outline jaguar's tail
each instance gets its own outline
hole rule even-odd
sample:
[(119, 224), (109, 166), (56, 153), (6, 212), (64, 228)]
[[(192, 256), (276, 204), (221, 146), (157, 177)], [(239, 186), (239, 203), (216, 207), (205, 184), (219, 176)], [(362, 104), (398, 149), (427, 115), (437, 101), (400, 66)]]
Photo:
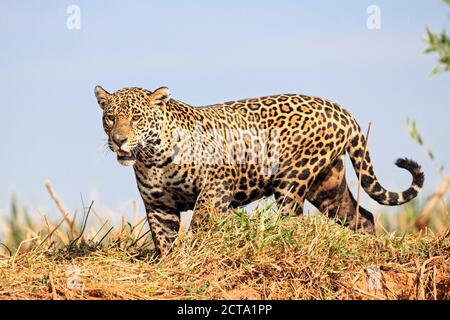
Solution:
[[(411, 186), (406, 190), (402, 192), (391, 192), (382, 187), (375, 176), (369, 154), (367, 150), (364, 157), (365, 143), (365, 137), (358, 126), (358, 131), (352, 139), (347, 147), (347, 151), (350, 157), (357, 176), (359, 176), (361, 169), (361, 184), (363, 188), (371, 198), (381, 204), (392, 206), (404, 204), (417, 196), (424, 183), (424, 174), (421, 167), (415, 161), (408, 159), (399, 159), (394, 163), (399, 167), (407, 170), (411, 173), (413, 180)], [(361, 166), (361, 160), (363, 161)]]

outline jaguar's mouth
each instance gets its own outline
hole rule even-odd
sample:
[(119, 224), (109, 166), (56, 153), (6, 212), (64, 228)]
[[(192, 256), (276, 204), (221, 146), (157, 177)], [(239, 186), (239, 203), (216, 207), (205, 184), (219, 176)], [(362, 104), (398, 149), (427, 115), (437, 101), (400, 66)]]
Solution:
[(138, 153), (138, 149), (136, 148), (130, 151), (127, 151), (120, 149), (116, 151), (118, 161), (135, 161), (137, 157)]
[(135, 160), (136, 158), (133, 152), (127, 151), (126, 151), (119, 149), (117, 152), (117, 156), (118, 160)]

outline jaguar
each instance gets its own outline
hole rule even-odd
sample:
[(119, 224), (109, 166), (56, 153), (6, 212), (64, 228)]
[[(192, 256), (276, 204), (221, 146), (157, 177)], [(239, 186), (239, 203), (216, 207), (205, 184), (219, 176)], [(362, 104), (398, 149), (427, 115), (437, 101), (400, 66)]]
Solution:
[(382, 187), (376, 178), (367, 148), (365, 135), (352, 115), (338, 104), (327, 99), (299, 94), (284, 94), (232, 101), (213, 105), (195, 107), (172, 98), (168, 87), (162, 87), (153, 91), (136, 87), (126, 88), (110, 93), (100, 86), (95, 86), (95, 95), (98, 103), (103, 112), (103, 127), (108, 139), (108, 146), (115, 153), (120, 164), (133, 167), (138, 189), (143, 200), (155, 248), (160, 255), (168, 254), (180, 230), (180, 215), (183, 211), (194, 210), (191, 227), (200, 228), (212, 214), (225, 214), (234, 208), (244, 206), (261, 198), (273, 196), (285, 215), (302, 215), (305, 200), (311, 202), (318, 210), (353, 230), (371, 234), (375, 232), (373, 215), (357, 203), (348, 186), (345, 175), (345, 154), (349, 156), (361, 186), (370, 197), (382, 205), (394, 206), (404, 204), (417, 196), (424, 183), (424, 175), (420, 166), (415, 161), (405, 158), (397, 159), (396, 165), (410, 172), (412, 180), (411, 186), (402, 192), (391, 192)]

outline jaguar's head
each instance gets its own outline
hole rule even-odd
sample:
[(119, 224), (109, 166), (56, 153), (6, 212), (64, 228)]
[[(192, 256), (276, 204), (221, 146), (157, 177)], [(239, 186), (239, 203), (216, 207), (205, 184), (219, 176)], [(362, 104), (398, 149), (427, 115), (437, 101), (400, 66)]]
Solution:
[(103, 111), (103, 125), (105, 132), (108, 136), (108, 143), (111, 150), (117, 154), (117, 158), (119, 163), (125, 166), (133, 166), (140, 151), (153, 141), (157, 141), (160, 134), (162, 119), (162, 109), (170, 98), (170, 93), (168, 88), (163, 87), (158, 89), (153, 92), (140, 88), (127, 88), (121, 89), (114, 93), (110, 94), (100, 86), (95, 86), (95, 95), (99, 105)]

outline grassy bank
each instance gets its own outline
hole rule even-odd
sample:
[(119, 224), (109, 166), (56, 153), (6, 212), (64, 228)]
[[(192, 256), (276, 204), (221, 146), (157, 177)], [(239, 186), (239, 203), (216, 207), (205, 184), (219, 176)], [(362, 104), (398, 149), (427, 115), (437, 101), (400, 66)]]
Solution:
[(30, 232), (27, 240), (21, 241), (18, 250), (0, 248), (0, 298), (5, 299), (215, 299), (450, 299), (450, 232), (418, 232), (398, 236), (382, 230), (375, 236), (356, 234), (320, 215), (297, 218), (281, 219), (278, 211), (269, 206), (265, 210), (249, 213), (238, 211), (232, 216), (212, 221), (207, 229), (184, 237), (171, 254), (159, 261), (155, 258), (151, 241), (146, 233), (147, 227), (144, 220), (132, 224), (124, 222), (121, 226), (112, 229), (104, 226), (94, 234), (82, 234), (84, 220), (77, 228), (70, 219), (63, 219), (59, 225), (47, 225), (38, 232)]

